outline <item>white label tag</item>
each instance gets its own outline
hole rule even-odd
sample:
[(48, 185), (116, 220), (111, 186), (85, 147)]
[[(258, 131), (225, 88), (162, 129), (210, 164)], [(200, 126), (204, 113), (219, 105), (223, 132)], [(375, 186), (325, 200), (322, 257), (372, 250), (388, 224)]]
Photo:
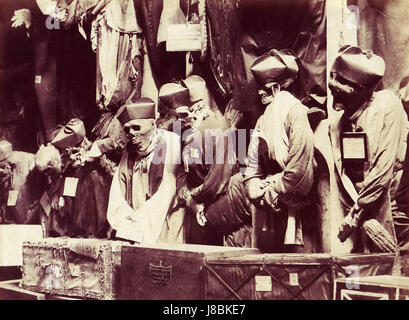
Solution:
[(201, 28), (200, 24), (171, 24), (167, 26), (168, 30), (168, 34), (166, 44), (166, 51), (201, 51)]
[(298, 275), (298, 273), (290, 273), (289, 276), (290, 285), (293, 286), (299, 286)]
[(41, 84), (42, 79), (41, 75), (36, 75), (35, 78), (35, 84)]
[(17, 201), (18, 193), (18, 191), (14, 190), (10, 190), (8, 196), (7, 206), (15, 206)]
[(45, 191), (42, 196), (40, 200), (40, 203), (47, 216), (48, 217), (49, 217), (51, 209), (51, 199), (49, 197), (47, 192)]
[(366, 137), (365, 133), (356, 133), (345, 133), (341, 135), (342, 143), (342, 154), (344, 160), (366, 160)]
[(269, 292), (272, 291), (272, 280), (270, 276), (256, 276), (255, 279), (256, 291), (265, 291)]
[(77, 186), (79, 178), (66, 177), (65, 180), (64, 187), (63, 196), (75, 197), (76, 193)]

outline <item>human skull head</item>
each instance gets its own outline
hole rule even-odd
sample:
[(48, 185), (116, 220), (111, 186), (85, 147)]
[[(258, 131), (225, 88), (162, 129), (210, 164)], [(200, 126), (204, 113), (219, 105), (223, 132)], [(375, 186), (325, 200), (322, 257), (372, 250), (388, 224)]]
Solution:
[(187, 127), (194, 129), (198, 129), (201, 124), (203, 120), (207, 118), (209, 114), (209, 108), (202, 99), (191, 106), (190, 107), (186, 106), (182, 106), (175, 109), (175, 113), (178, 119)]
[(41, 145), (35, 156), (35, 163), (36, 167), (39, 171), (44, 173), (47, 175), (54, 173), (60, 174), (62, 170), (62, 166), (61, 155), (58, 149), (50, 143), (46, 145)]
[(124, 126), (124, 131), (129, 139), (130, 143), (136, 147), (137, 151), (142, 152), (146, 150), (150, 145), (154, 137), (156, 129), (155, 119), (135, 119), (127, 122)]

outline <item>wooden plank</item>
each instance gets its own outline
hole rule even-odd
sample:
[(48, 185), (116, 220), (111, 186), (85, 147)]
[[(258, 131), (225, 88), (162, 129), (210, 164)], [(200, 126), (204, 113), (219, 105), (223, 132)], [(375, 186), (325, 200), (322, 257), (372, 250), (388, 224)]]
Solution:
[(241, 248), (233, 247), (211, 246), (203, 245), (181, 244), (160, 244), (156, 245), (130, 246), (122, 246), (122, 253), (133, 253), (148, 254), (151, 252), (155, 252), (155, 254), (171, 255), (174, 257), (182, 257), (187, 258), (202, 259), (205, 257), (208, 259), (217, 259), (226, 257), (239, 256), (250, 254), (254, 254), (260, 251), (255, 248)]
[(326, 264), (330, 264), (330, 255), (326, 254), (295, 254), (291, 253), (285, 254), (254, 254), (224, 258), (220, 259), (207, 259), (208, 262), (212, 264), (234, 264), (238, 265), (243, 264), (288, 264), (292, 265), (295, 264), (308, 265), (312, 264), (317, 265)]
[(0, 300), (46, 300), (45, 294), (35, 292), (24, 289), (19, 287), (20, 280), (12, 280), (8, 281), (0, 282)]
[(384, 287), (391, 287), (403, 289), (409, 289), (409, 277), (394, 276), (388, 275), (383, 275), (379, 276), (359, 277), (359, 284), (383, 286)]

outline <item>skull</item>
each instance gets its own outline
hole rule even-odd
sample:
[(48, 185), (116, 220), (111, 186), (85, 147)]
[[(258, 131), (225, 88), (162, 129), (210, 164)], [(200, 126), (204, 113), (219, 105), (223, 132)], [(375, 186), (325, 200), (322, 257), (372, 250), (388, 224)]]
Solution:
[(140, 152), (146, 151), (152, 142), (155, 135), (156, 129), (156, 125), (154, 119), (136, 119), (127, 122), (124, 126), (124, 130), (129, 140), (137, 149)]
[(59, 174), (62, 170), (62, 166), (61, 155), (58, 149), (50, 143), (46, 145), (41, 145), (35, 156), (35, 164), (37, 168), (40, 172), (44, 172), (46, 175), (50, 175), (54, 173)]
[(330, 74), (330, 79), (328, 85), (331, 92), (334, 98), (333, 108), (337, 111), (344, 110), (349, 114), (353, 114), (359, 106), (363, 104), (367, 98), (367, 92), (364, 92), (364, 88), (344, 78), (335, 72), (333, 70)]
[(176, 116), (181, 122), (185, 124), (186, 127), (190, 127), (193, 129), (197, 129), (201, 125), (202, 121), (208, 117), (209, 113), (209, 108), (202, 99), (191, 106), (190, 107), (186, 106), (182, 106), (175, 109)]

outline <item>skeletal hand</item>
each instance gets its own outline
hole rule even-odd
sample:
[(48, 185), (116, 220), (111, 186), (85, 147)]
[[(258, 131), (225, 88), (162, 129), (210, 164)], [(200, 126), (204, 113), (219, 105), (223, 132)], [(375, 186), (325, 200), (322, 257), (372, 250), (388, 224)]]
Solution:
[(23, 25), (28, 29), (30, 28), (32, 24), (32, 20), (31, 13), (29, 9), (19, 9), (21, 10), (17, 10), (14, 12), (14, 16), (11, 19), (12, 23), (12, 27), (15, 28), (22, 27)]
[(198, 205), (196, 213), (196, 219), (198, 224), (203, 227), (206, 224), (207, 220), (205, 216), (204, 207), (204, 206), (205, 205), (202, 204)]

